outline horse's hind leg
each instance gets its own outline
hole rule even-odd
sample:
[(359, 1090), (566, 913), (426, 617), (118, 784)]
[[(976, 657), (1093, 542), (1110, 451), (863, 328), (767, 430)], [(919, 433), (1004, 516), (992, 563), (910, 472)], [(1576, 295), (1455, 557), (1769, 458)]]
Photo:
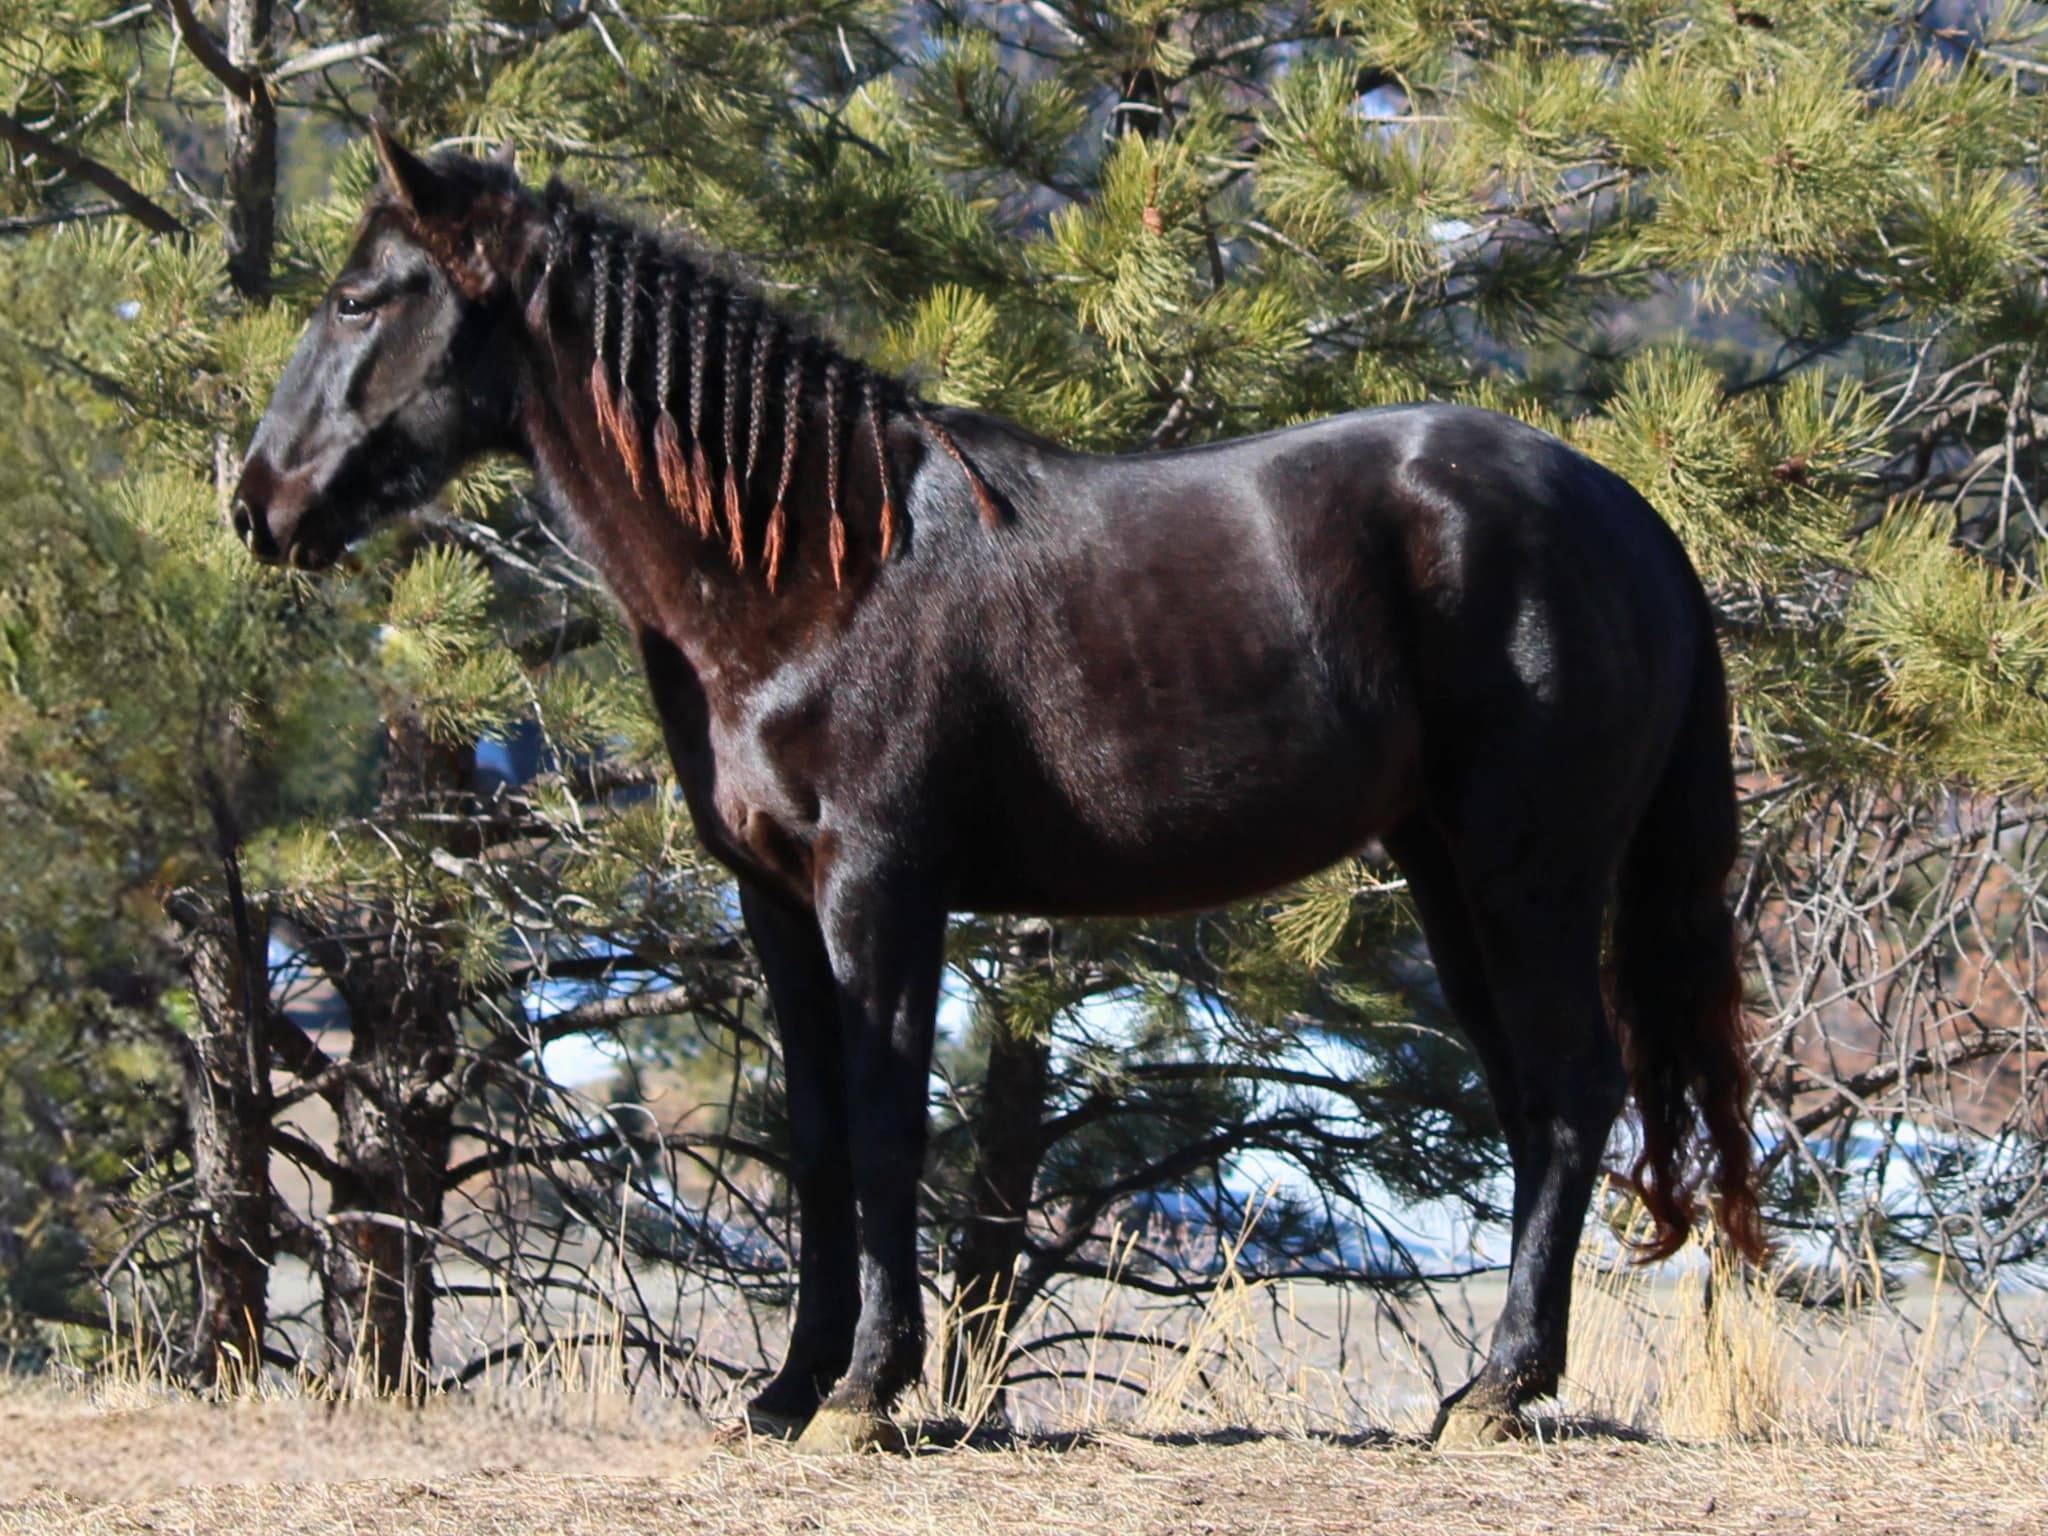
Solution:
[(1383, 834), (1380, 840), (1407, 880), (1411, 902), (1419, 916), (1434, 970), (1445, 1001), (1477, 1056), (1512, 1156), (1519, 1156), (1520, 1135), (1513, 1061), (1489, 988), (1476, 920), (1466, 898), (1447, 842), (1424, 815), (1417, 813)]
[(1574, 1261), (1605, 1142), (1625, 1096), (1626, 1080), (1619, 1048), (1606, 1016), (1600, 974), (1602, 919), (1608, 881), (1604, 867), (1567, 874), (1569, 853), (1536, 860), (1525, 845), (1507, 869), (1488, 869), (1486, 859), (1459, 859), (1511, 1082), (1514, 1125), (1508, 1130), (1515, 1163), (1515, 1232), (1507, 1296), (1484, 1364), (1474, 1379), (1444, 1402), (1433, 1433), (1440, 1444), (1484, 1442), (1518, 1432), (1520, 1405), (1555, 1391), (1564, 1367)]

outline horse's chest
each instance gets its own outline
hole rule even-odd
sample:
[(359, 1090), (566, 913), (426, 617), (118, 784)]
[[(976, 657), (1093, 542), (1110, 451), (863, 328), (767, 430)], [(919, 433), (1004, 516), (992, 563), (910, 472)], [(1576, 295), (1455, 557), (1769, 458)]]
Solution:
[(751, 713), (716, 709), (703, 691), (696, 676), (671, 649), (650, 643), (645, 649), (655, 702), (682, 793), (705, 849), (736, 873), (776, 885), (807, 901), (814, 892), (817, 804), (800, 763), (786, 762)]
[(816, 813), (787, 773), (765, 758), (756, 741), (724, 739), (712, 731), (700, 746), (701, 758), (683, 771), (685, 795), (704, 846), (737, 873), (776, 885), (807, 901), (814, 894), (816, 869)]

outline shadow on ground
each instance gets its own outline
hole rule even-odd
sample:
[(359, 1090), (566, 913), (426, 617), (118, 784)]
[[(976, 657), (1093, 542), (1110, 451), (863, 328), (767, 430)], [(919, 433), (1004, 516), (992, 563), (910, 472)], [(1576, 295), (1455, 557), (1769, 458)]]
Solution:
[[(959, 1451), (1071, 1453), (1112, 1441), (1125, 1444), (1135, 1442), (1161, 1447), (1235, 1447), (1277, 1442), (1299, 1443), (1345, 1449), (1425, 1449), (1429, 1443), (1426, 1435), (1375, 1428), (1349, 1432), (1323, 1431), (1294, 1432), (1241, 1427), (1151, 1432), (1113, 1427), (1059, 1432), (1022, 1430), (998, 1423), (970, 1425), (955, 1418), (906, 1422), (902, 1427), (911, 1455)], [(1553, 1415), (1529, 1418), (1527, 1439), (1500, 1447), (1505, 1450), (1585, 1440), (1638, 1444), (1656, 1443), (1658, 1438), (1632, 1426), (1592, 1416)]]

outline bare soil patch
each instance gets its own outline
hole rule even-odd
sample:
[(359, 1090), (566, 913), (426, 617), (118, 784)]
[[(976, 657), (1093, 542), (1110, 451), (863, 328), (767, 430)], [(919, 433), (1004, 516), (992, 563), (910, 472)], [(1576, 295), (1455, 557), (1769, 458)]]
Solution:
[(240, 1533), (540, 1536), (555, 1533), (774, 1536), (787, 1532), (899, 1533), (1121, 1531), (1196, 1533), (1364, 1532), (1445, 1536), (1468, 1532), (1938, 1532), (2037, 1536), (2048, 1529), (2048, 1446), (2039, 1441), (1935, 1441), (1873, 1445), (1636, 1443), (1590, 1435), (1484, 1454), (1441, 1455), (1405, 1437), (1321, 1439), (1237, 1434), (1143, 1437), (1110, 1432), (985, 1449), (936, 1449), (908, 1457), (801, 1459), (779, 1444), (714, 1445), (703, 1427), (657, 1406), (566, 1402), (539, 1414), (453, 1401), (416, 1412), (372, 1403), (334, 1408), (297, 1400), (208, 1406), (164, 1401), (122, 1410), (37, 1394), (0, 1397), (0, 1533)]

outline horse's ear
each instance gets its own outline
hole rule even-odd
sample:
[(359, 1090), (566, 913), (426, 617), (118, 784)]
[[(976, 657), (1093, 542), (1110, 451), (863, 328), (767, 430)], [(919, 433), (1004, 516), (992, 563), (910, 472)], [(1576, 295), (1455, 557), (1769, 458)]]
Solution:
[(489, 157), (490, 163), (509, 169), (516, 169), (516, 149), (512, 139), (508, 137), (500, 142)]
[(399, 203), (419, 218), (427, 220), (449, 217), (461, 211), (459, 191), (451, 179), (414, 154), (394, 138), (380, 121), (372, 121), (373, 143), (386, 180)]

